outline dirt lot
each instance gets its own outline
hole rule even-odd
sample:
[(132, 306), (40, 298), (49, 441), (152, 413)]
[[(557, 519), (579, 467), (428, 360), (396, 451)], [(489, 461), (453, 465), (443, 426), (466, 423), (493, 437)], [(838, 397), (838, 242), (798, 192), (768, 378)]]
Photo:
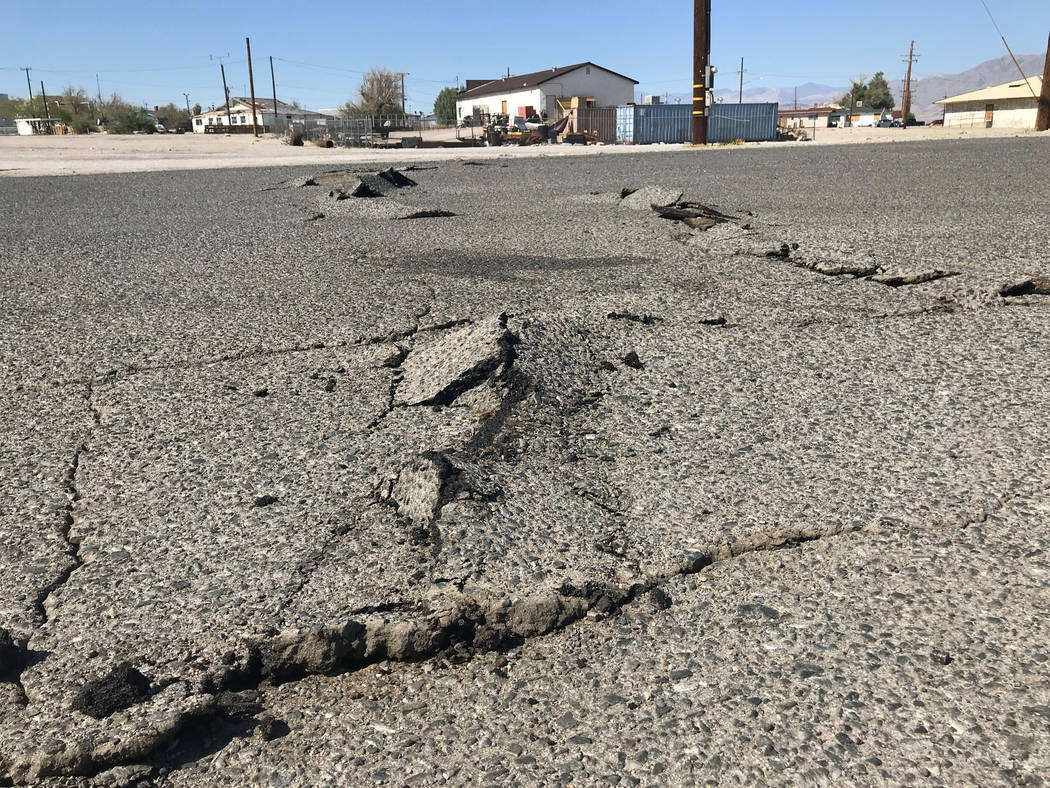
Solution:
[[(322, 149), (314, 146), (290, 147), (271, 137), (188, 135), (122, 136), (0, 137), (0, 176), (59, 175), (209, 169), (290, 165), (339, 164), (364, 161), (438, 161), (453, 158), (507, 158), (617, 154), (674, 150), (690, 147), (683, 145), (630, 145), (510, 147), (442, 150), (424, 150)], [(1036, 133), (1014, 129), (946, 129), (942, 127), (906, 129), (855, 128), (849, 129), (817, 128), (815, 141), (800, 144), (819, 145), (876, 142), (880, 143), (1027, 136)], [(449, 129), (427, 132), (425, 139), (449, 139), (454, 134)], [(780, 146), (800, 143), (757, 143), (764, 146)]]

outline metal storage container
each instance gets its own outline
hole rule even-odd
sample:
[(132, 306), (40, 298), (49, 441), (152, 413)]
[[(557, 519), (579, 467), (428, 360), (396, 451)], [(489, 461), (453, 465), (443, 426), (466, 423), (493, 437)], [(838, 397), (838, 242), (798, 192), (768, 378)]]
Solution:
[[(665, 143), (686, 143), (691, 141), (692, 127), (692, 104), (673, 105), (627, 105), (616, 108), (616, 140), (621, 143), (636, 144)], [(727, 142), (733, 139), (748, 141), (775, 140), (778, 104), (774, 103), (752, 103), (748, 104), (715, 104), (710, 109), (708, 124), (708, 142)]]
[(734, 139), (739, 139), (747, 142), (754, 141), (770, 141), (776, 139), (778, 103), (749, 103), (735, 104), (724, 103), (713, 105), (710, 109), (708, 125), (708, 142), (727, 142)]

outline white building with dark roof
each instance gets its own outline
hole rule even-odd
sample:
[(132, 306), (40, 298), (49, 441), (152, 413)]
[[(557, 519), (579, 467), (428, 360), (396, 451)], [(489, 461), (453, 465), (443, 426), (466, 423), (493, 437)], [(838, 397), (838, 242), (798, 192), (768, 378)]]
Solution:
[[(250, 130), (253, 122), (251, 98), (230, 97), (228, 114), (226, 104), (218, 108), (193, 116), (192, 125), (194, 133), (206, 133), (209, 129), (214, 132), (221, 126), (224, 133), (232, 126), (234, 131)], [(309, 121), (323, 121), (326, 116), (320, 113), (294, 106), (277, 100), (276, 108), (277, 126), (282, 129), (291, 124)], [(275, 115), (274, 100), (257, 97), (255, 103), (256, 122), (261, 129), (273, 130)]]
[(488, 81), (468, 80), (468, 88), (457, 95), (457, 119), (469, 118), (475, 109), (484, 114), (504, 114), (508, 116), (538, 114), (552, 120), (559, 117), (558, 99), (568, 99), (572, 97), (592, 97), (594, 106), (616, 106), (634, 102), (634, 89), (638, 81), (590, 62), (586, 62)]

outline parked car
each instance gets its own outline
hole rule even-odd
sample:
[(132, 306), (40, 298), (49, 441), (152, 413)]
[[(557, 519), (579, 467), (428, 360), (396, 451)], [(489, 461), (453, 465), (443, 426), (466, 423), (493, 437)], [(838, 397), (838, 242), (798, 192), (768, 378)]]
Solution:
[(928, 126), (943, 126), (943, 119), (937, 119), (925, 124)]
[(899, 125), (898, 122), (891, 118), (882, 118), (876, 123), (877, 127), (884, 128), (889, 128), (895, 125)]
[(906, 126), (910, 127), (913, 126), (924, 126), (925, 124), (921, 121), (915, 118), (909, 118), (906, 123)]

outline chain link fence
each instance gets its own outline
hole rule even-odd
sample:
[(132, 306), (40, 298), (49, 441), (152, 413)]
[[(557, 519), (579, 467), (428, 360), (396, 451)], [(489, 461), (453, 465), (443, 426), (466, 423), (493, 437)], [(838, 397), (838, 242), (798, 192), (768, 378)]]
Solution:
[(288, 139), (298, 137), (305, 142), (321, 142), (329, 140), (335, 145), (349, 147), (370, 147), (386, 144), (393, 132), (401, 136), (422, 136), (424, 129), (437, 127), (436, 122), (416, 115), (399, 114), (340, 118), (331, 116), (290, 120), (278, 117), (274, 125), (273, 132)]

